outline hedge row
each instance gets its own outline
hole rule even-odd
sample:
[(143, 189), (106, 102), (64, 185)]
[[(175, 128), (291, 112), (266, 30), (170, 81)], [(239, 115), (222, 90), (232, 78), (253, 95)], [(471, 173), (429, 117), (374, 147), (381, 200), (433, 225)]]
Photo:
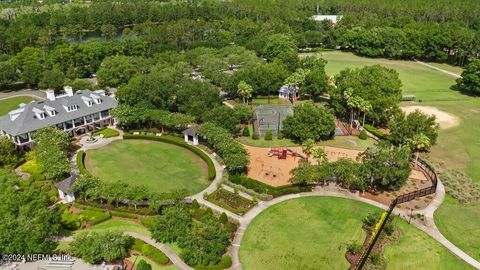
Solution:
[(215, 167), (210, 157), (201, 150), (184, 142), (182, 138), (166, 135), (161, 136), (141, 135), (124, 134), (123, 139), (139, 139), (150, 140), (168, 143), (172, 144), (188, 149), (196, 154), (207, 163), (208, 167), (208, 175), (210, 180), (214, 179), (216, 175)]
[(311, 186), (293, 185), (274, 187), (258, 181), (247, 177), (246, 176), (237, 174), (238, 175), (232, 175), (229, 177), (229, 181), (235, 184), (238, 184), (259, 193), (264, 193), (272, 195), (273, 197), (277, 197), (288, 194), (304, 192), (308, 192), (312, 190)]
[(365, 124), (364, 127), (366, 130), (372, 134), (380, 139), (384, 139), (388, 140), (388, 138), (389, 136), (378, 129), (368, 124)]
[(216, 265), (208, 266), (198, 266), (194, 268), (197, 270), (221, 270), (230, 268), (232, 265), (232, 260), (230, 256), (228, 255), (226, 255), (222, 257), (220, 262)]
[(138, 215), (134, 213), (118, 211), (114, 210), (110, 210), (111, 215), (113, 216), (126, 218), (137, 219), (138, 217)]
[(151, 259), (155, 262), (159, 264), (164, 265), (168, 263), (169, 259), (162, 251), (147, 243), (142, 240), (135, 238), (134, 243), (133, 249), (134, 249), (140, 252), (145, 256)]
[(76, 159), (77, 166), (79, 170), (82, 175), (89, 175), (89, 174), (86, 168), (84, 163), (86, 154), (83, 150), (79, 150), (77, 154)]
[(95, 225), (107, 220), (111, 218), (111, 215), (109, 211), (106, 211), (106, 212), (102, 210), (98, 211), (97, 209), (91, 208), (89, 209), (83, 210), (79, 215), (82, 219), (83, 220), (87, 221), (89, 225)]

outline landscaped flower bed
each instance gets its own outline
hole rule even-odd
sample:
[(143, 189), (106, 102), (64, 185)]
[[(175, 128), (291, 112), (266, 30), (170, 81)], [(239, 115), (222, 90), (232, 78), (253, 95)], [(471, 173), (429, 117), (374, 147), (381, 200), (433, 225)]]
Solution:
[(214, 192), (208, 196), (207, 200), (228, 210), (236, 214), (242, 215), (252, 208), (256, 203), (241, 196), (235, 193), (233, 193), (224, 189), (219, 189)]

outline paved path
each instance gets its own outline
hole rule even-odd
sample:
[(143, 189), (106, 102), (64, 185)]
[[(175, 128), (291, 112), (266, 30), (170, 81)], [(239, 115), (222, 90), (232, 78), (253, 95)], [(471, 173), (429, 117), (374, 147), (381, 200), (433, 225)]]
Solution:
[(140, 239), (149, 244), (155, 247), (163, 252), (178, 269), (183, 270), (193, 270), (193, 268), (189, 266), (172, 250), (167, 246), (164, 244), (156, 242), (155, 240), (150, 237), (134, 232), (127, 232), (127, 234), (133, 237)]
[[(387, 210), (388, 206), (380, 203), (360, 196), (358, 192), (352, 193), (335, 185), (330, 185), (323, 187), (318, 187), (314, 191), (305, 193), (293, 194), (278, 197), (270, 201), (261, 201), (253, 208), (242, 217), (229, 211), (208, 201), (203, 198), (204, 194), (209, 194), (213, 192), (220, 186), (223, 179), (223, 174), (224, 168), (217, 160), (215, 155), (205, 152), (203, 149), (199, 148), (210, 157), (214, 164), (216, 172), (216, 177), (208, 187), (202, 191), (188, 198), (197, 200), (201, 204), (210, 208), (219, 213), (224, 212), (232, 219), (238, 222), (239, 226), (235, 234), (230, 251), (232, 259), (232, 270), (242, 270), (239, 258), (239, 250), (244, 233), (248, 226), (255, 217), (263, 211), (271, 206), (284, 201), (297, 198), (313, 196), (325, 196), (338, 197), (356, 200)], [(412, 212), (425, 215), (427, 221), (426, 225), (415, 219), (411, 219), (411, 224), (428, 234), (460, 258), (474, 267), (480, 270), (480, 263), (464, 252), (449, 241), (441, 234), (435, 225), (433, 218), (433, 214), (443, 201), (445, 196), (445, 190), (443, 184), (439, 180), (434, 199), (430, 205), (424, 209)], [(149, 237), (135, 233), (127, 232), (130, 235), (139, 238), (163, 251), (179, 269), (192, 269), (176, 254), (166, 245), (159, 243)], [(95, 145), (89, 145), (85, 144), (81, 149), (95, 149), (103, 146), (115, 140), (121, 139), (122, 135), (117, 137), (108, 139)], [(410, 213), (399, 209), (394, 209), (393, 213), (407, 220)]]
[(461, 76), (459, 74), (445, 70), (440, 68), (426, 63), (418, 60), (414, 59), (414, 61), (422, 65), (426, 66), (430, 68), (441, 72), (454, 77), (456, 78), (460, 78)]
[(39, 90), (23, 89), (22, 90), (7, 92), (0, 92), (0, 99), (4, 99), (19, 96), (30, 96), (37, 99), (44, 99), (47, 97), (46, 96), (45, 92)]
[(196, 194), (186, 198), (197, 200), (199, 204), (201, 204), (210, 208), (214, 211), (218, 213), (224, 212), (226, 215), (235, 220), (240, 220), (240, 216), (229, 211), (204, 199), (204, 194), (210, 194), (216, 190), (218, 186), (220, 186), (223, 179), (223, 173), (224, 169), (222, 165), (217, 161), (216, 156), (207, 152), (200, 148), (198, 148), (208, 155), (212, 161), (213, 161), (216, 173), (215, 179), (212, 182), (207, 188)]
[[(244, 233), (251, 221), (260, 213), (271, 206), (284, 201), (297, 198), (316, 196), (325, 196), (338, 197), (356, 200), (387, 210), (388, 206), (382, 204), (362, 197), (358, 193), (352, 193), (346, 190), (331, 185), (324, 188), (318, 188), (311, 192), (295, 194), (291, 194), (275, 198), (271, 201), (261, 202), (239, 220), (240, 225), (235, 235), (232, 245), (231, 253), (233, 265), (230, 269), (237, 270), (241, 270), (242, 268), (239, 258), (239, 250)], [(440, 183), (437, 187), (437, 191), (433, 204), (422, 211), (418, 211), (413, 213), (424, 213), (427, 218), (427, 226), (412, 218), (411, 224), (415, 226), (429, 235), (456, 255), (460, 258), (474, 267), (480, 270), (480, 263), (464, 252), (446, 239), (437, 229), (433, 221), (433, 213), (440, 205), (445, 195), (444, 186)], [(399, 209), (394, 209), (393, 213), (406, 220), (409, 220), (409, 213)]]

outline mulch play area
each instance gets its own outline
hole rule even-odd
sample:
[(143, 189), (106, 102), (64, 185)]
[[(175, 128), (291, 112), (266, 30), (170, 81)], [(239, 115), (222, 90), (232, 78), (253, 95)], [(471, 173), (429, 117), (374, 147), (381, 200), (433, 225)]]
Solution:
[[(248, 177), (275, 187), (292, 184), (290, 183), (291, 176), (290, 171), (300, 165), (301, 158), (293, 154), (294, 153), (305, 155), (301, 150), (301, 147), (287, 147), (292, 151), (287, 154), (286, 159), (280, 159), (276, 156), (269, 156), (269, 152), (271, 148), (257, 147), (242, 145), (249, 152), (250, 163), (247, 174)], [(360, 196), (388, 205), (396, 196), (431, 186), (431, 183), (424, 173), (419, 169), (412, 168), (411, 174), (406, 185), (396, 192), (388, 192), (374, 193), (366, 192)], [(358, 155), (361, 151), (335, 147), (323, 146), (328, 157), (329, 161), (335, 161), (341, 158), (348, 158), (355, 160)], [(407, 203), (402, 204), (398, 206), (399, 208), (416, 210), (425, 208), (431, 201), (434, 195), (416, 199)], [(309, 160), (313, 163), (316, 161)]]

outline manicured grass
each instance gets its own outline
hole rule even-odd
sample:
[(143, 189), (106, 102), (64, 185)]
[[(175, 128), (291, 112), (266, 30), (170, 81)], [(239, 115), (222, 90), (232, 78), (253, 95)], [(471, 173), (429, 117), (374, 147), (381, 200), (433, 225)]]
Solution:
[(439, 68), (456, 74), (461, 75), (461, 74), (464, 70), (463, 68), (458, 66), (454, 66), (447, 64), (443, 63), (427, 62), (428, 64)]
[(94, 226), (90, 227), (87, 229), (76, 231), (75, 234), (85, 232), (85, 231), (100, 232), (112, 231), (117, 232), (136, 232), (150, 237), (150, 233), (147, 228), (142, 225), (132, 221), (116, 219), (111, 219), (104, 222)]
[(192, 152), (184, 148), (169, 144), (160, 142), (141, 140), (124, 140), (113, 142), (106, 146), (99, 149), (87, 151), (85, 162), (87, 170), (92, 174), (97, 176), (104, 181), (112, 183), (113, 182), (120, 181), (135, 185), (144, 185), (152, 191), (161, 192), (168, 192), (181, 189), (185, 189), (191, 194), (199, 192), (209, 185), (207, 167), (206, 163), (202, 159)]
[(445, 200), (438, 210), (435, 213), (435, 223), (444, 236), (468, 254), (477, 260), (480, 260), (480, 204), (465, 205), (461, 204), (456, 200), (450, 196), (446, 196)]
[(326, 146), (336, 147), (349, 149), (358, 150), (362, 151), (375, 144), (374, 140), (369, 138), (366, 140), (362, 140), (360, 139), (356, 136), (337, 136), (333, 138), (335, 139), (330, 140), (322, 141), (318, 143), (319, 145)]
[(403, 85), (402, 89), (405, 95), (416, 95), (417, 101), (422, 100), (423, 102), (430, 101), (457, 100), (465, 100), (469, 98), (455, 91), (450, 90), (449, 87), (455, 83), (455, 78), (443, 73), (412, 61), (391, 60), (379, 58), (367, 58), (357, 56), (351, 53), (336, 51), (329, 51), (316, 54), (328, 61), (326, 68), (326, 72), (330, 75), (338, 74), (342, 70), (348, 67), (353, 68), (378, 64), (390, 68), (395, 69), (398, 73)]
[(237, 141), (243, 144), (258, 147), (281, 147), (292, 146), (296, 146), (300, 145), (287, 138), (279, 139), (275, 136), (274, 135), (272, 140), (265, 140), (264, 138), (260, 138), (256, 140), (252, 139), (253, 132), (253, 128), (251, 124), (248, 127), (250, 136), (246, 137), (247, 136), (241, 136), (237, 138)]
[[(246, 231), (240, 249), (240, 260), (244, 269), (347, 269), (349, 265), (345, 258), (346, 244), (353, 240), (361, 243), (364, 239), (365, 233), (362, 229), (362, 218), (369, 213), (380, 212), (381, 210), (361, 202), (341, 198), (325, 197), (306, 197), (302, 198), (289, 200), (270, 207), (255, 218)], [(388, 268), (393, 269), (469, 269), (468, 265), (459, 259), (434, 240), (419, 230), (399, 219), (399, 225), (405, 238), (391, 247), (387, 247), (386, 252)], [(401, 259), (400, 254), (409, 253), (408, 257)]]
[(162, 265), (158, 264), (149, 258), (141, 255), (132, 255), (131, 257), (127, 258), (128, 260), (132, 262), (132, 263), (136, 261), (136, 265), (142, 259), (152, 266), (152, 270), (174, 270), (179, 269), (174, 265)]
[[(431, 161), (444, 163), (446, 168), (453, 168), (463, 170), (475, 182), (480, 181), (480, 144), (478, 138), (480, 131), (480, 98), (467, 96), (449, 88), (455, 84), (455, 78), (451, 76), (416, 63), (409, 61), (398, 61), (383, 59), (374, 59), (358, 57), (350, 53), (344, 53), (336, 51), (322, 53), (319, 55), (329, 61), (326, 67), (327, 73), (332, 75), (347, 67), (360, 67), (365, 65), (380, 64), (398, 71), (403, 84), (403, 94), (413, 94), (417, 96), (417, 101), (421, 99), (422, 103), (417, 102), (412, 104), (433, 106), (457, 116), (460, 120), (460, 126), (444, 130), (440, 130), (437, 145), (432, 148), (428, 157)], [(465, 235), (471, 235), (473, 231), (478, 231), (480, 205), (465, 206), (452, 204), (448, 200), (435, 214), (435, 218), (442, 233), (455, 244), (465, 247), (467, 252), (472, 253), (471, 248), (479, 249), (477, 243), (470, 247), (466, 242), (475, 241), (474, 237), (466, 239)], [(443, 64), (432, 64), (449, 71), (459, 73), (461, 69)], [(456, 230), (459, 224), (467, 229)], [(478, 259), (479, 254), (470, 254)]]
[(93, 136), (98, 136), (103, 135), (104, 138), (109, 138), (119, 136), (119, 132), (115, 130), (109, 128), (105, 128), (103, 129), (99, 129), (92, 133)]
[(4, 115), (11, 111), (19, 108), (19, 104), (22, 103), (28, 103), (33, 100), (31, 97), (27, 96), (17, 96), (19, 97), (14, 97), (6, 99), (0, 99), (0, 116)]

